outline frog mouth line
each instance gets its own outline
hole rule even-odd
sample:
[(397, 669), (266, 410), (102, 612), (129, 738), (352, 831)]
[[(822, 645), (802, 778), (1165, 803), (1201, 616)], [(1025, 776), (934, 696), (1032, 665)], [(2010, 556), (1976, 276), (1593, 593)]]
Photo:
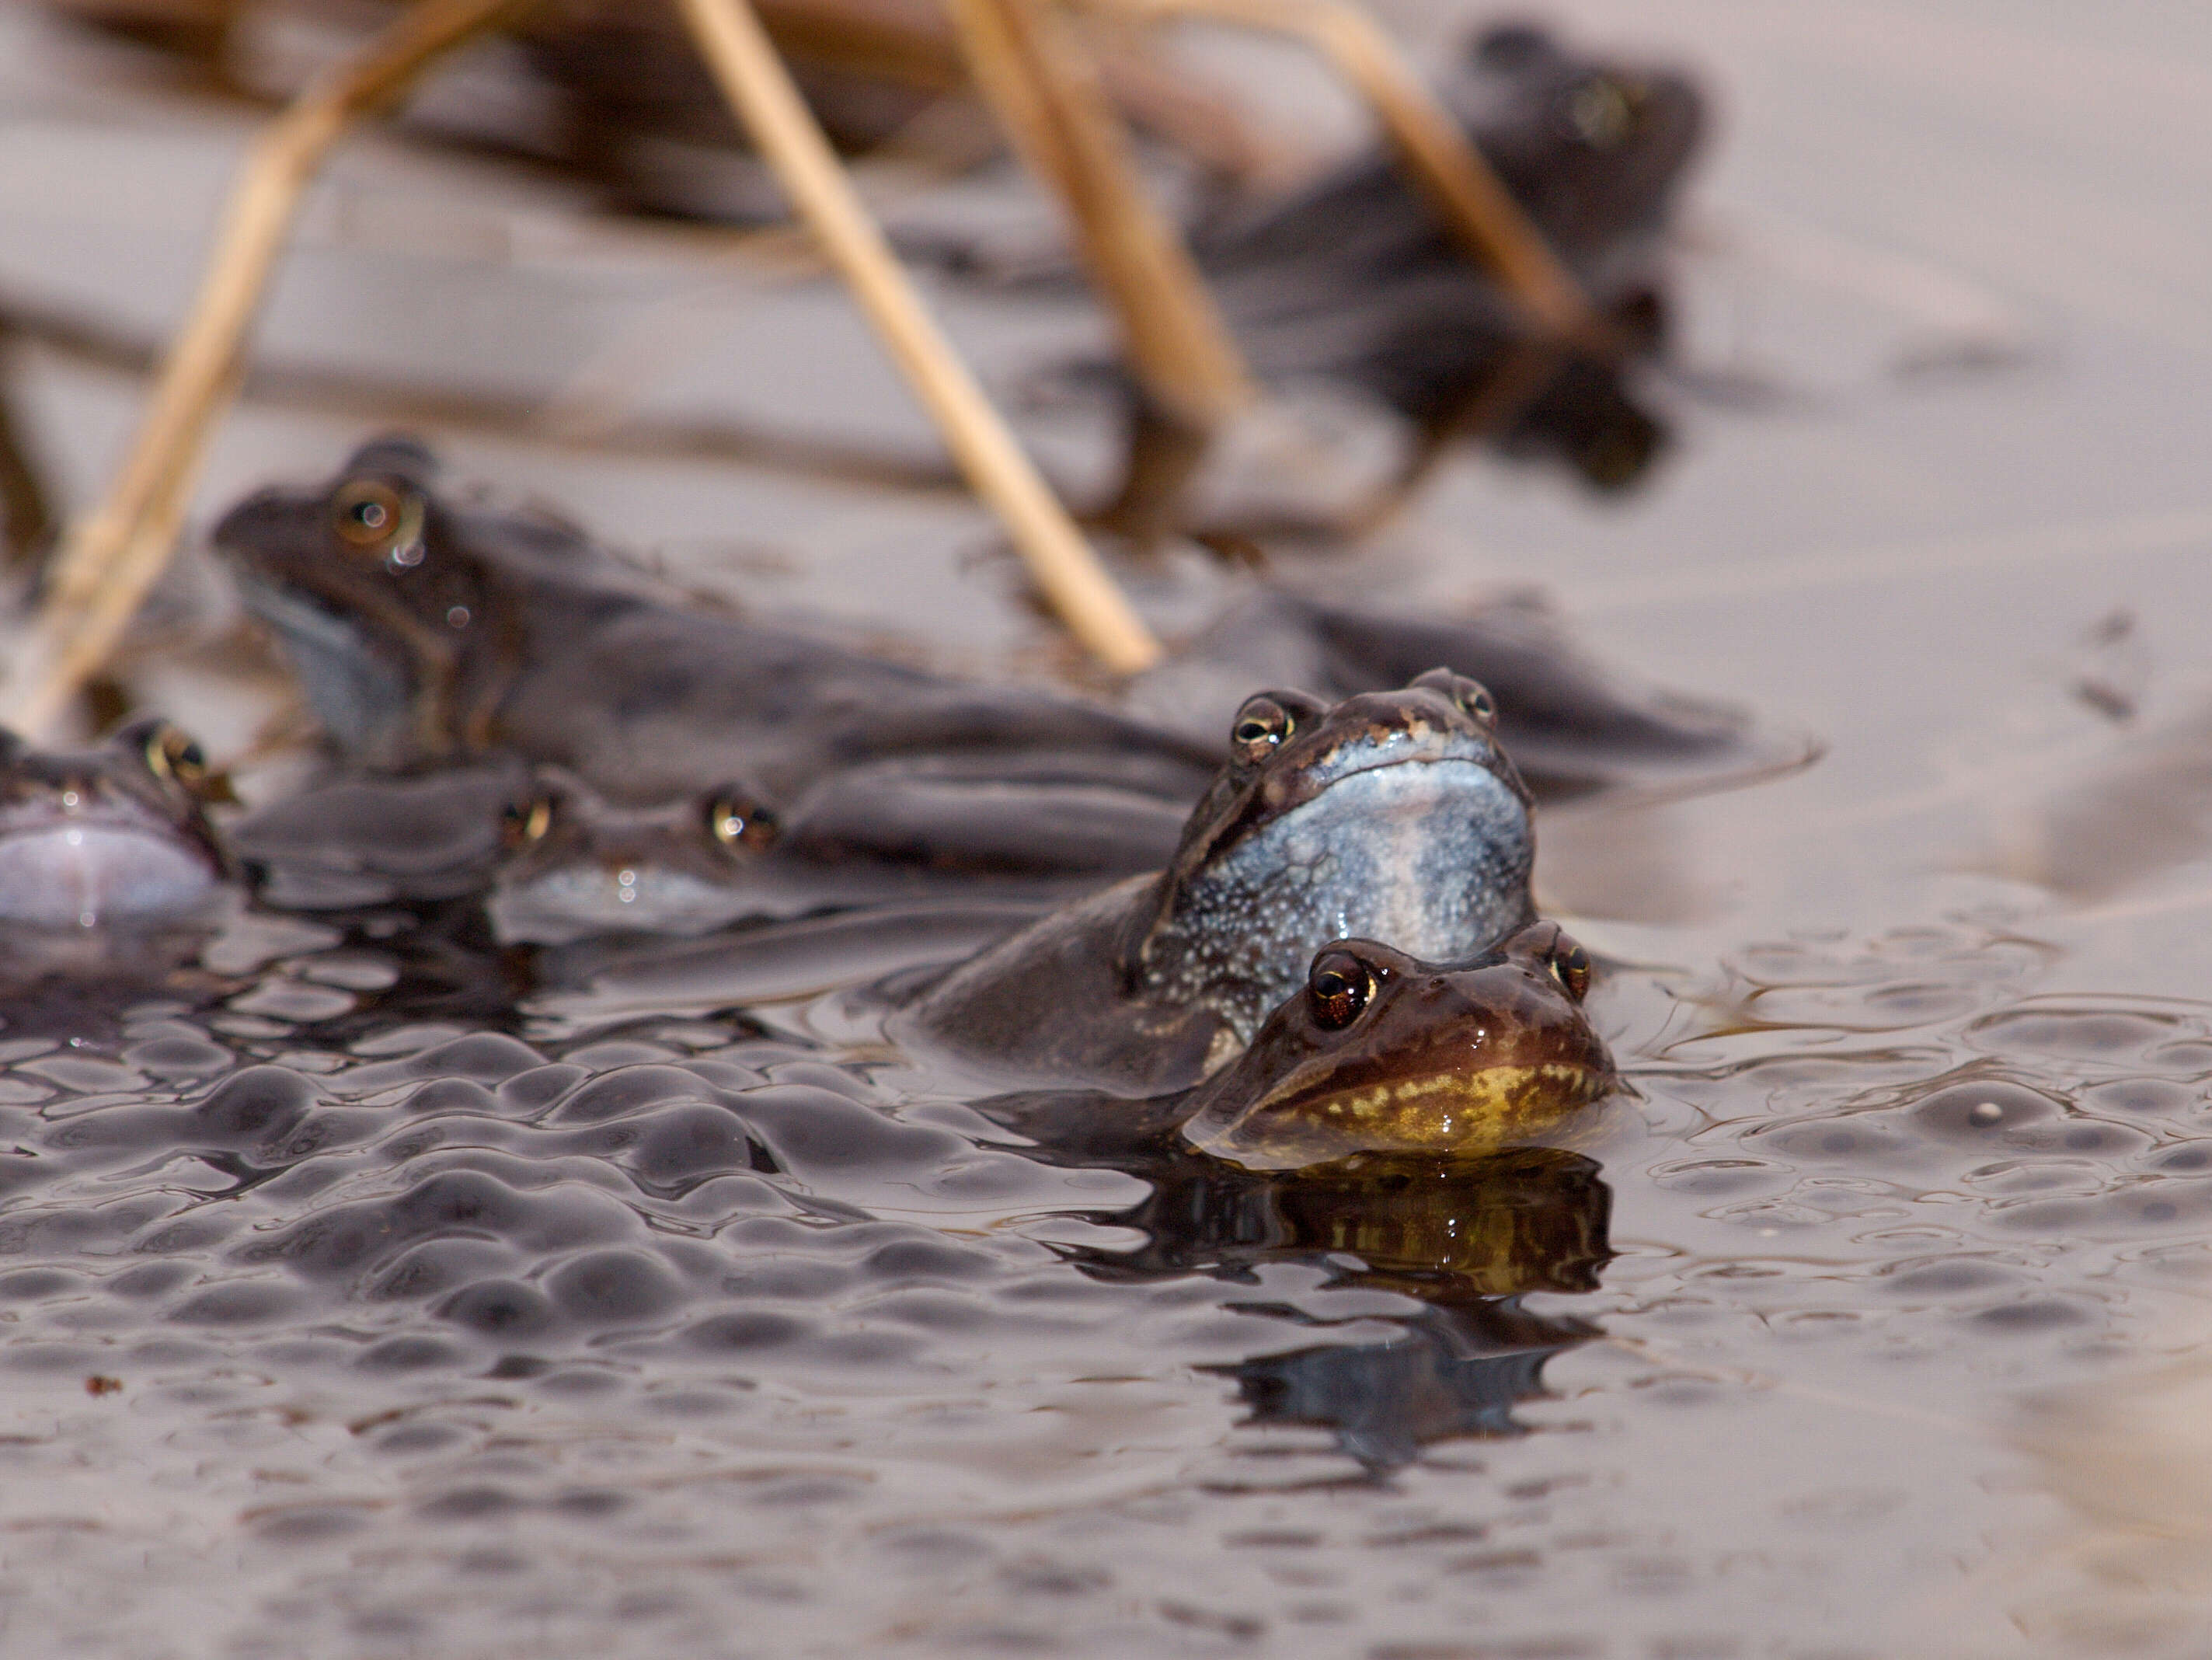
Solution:
[(1311, 781), (1305, 800), (1312, 800), (1340, 783), (1364, 773), (1404, 765), (1471, 764), (1502, 780), (1502, 755), (1489, 739), (1450, 732), (1420, 734), (1402, 731), (1386, 741), (1352, 743), (1304, 768), (1304, 779)]
[(1316, 1092), (1293, 1077), (1223, 1126), (1191, 1134), (1192, 1144), (1210, 1153), (1255, 1170), (1301, 1166), (1354, 1149), (1471, 1154), (1496, 1151), (1601, 1098), (1613, 1088), (1614, 1075), (1609, 1068), (1583, 1061), (1549, 1061), (1458, 1068)]
[[(1299, 820), (1326, 822), (1338, 812), (1357, 814), (1361, 808), (1349, 804), (1379, 785), (1381, 775), (1393, 774), (1428, 787), (1419, 792), (1439, 802), (1450, 796), (1464, 796), (1470, 805), (1483, 804), (1479, 817), (1491, 818), (1502, 807), (1525, 814), (1525, 800), (1513, 780), (1499, 770), (1496, 752), (1486, 746), (1455, 745), (1425, 754), (1371, 752), (1269, 811), (1256, 794), (1245, 811), (1216, 838), (1207, 857), (1218, 859), (1253, 839), (1277, 836)], [(1348, 785), (1359, 787), (1341, 796), (1336, 794)]]

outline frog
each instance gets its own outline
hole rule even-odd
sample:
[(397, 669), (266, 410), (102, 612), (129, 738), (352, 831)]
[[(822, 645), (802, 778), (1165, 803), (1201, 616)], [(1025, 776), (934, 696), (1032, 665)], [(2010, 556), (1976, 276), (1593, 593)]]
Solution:
[[(1255, 581), (1156, 666), (1113, 689), (1113, 707), (1024, 688), (963, 684), (699, 603), (544, 510), (463, 507), (438, 490), (436, 459), (416, 440), (390, 436), (363, 446), (325, 483), (259, 490), (222, 519), (213, 543), (289, 658), (339, 769), (353, 775), (542, 763), (562, 766), (614, 802), (635, 806), (688, 800), (718, 780), (741, 779), (787, 819), (805, 791), (833, 782), (844, 802), (925, 786), (946, 810), (964, 785), (1114, 790), (1188, 809), (1212, 780), (1216, 725), (1254, 685), (1289, 682), (1336, 697), (1402, 686), (1412, 674), (1441, 664), (1490, 688), (1509, 741), (1540, 801), (1613, 787), (1757, 774), (1781, 751), (1740, 708), (1623, 681), (1577, 648), (1556, 617), (1523, 595), (1509, 596), (1466, 617), (1405, 611)], [(987, 800), (976, 814), (939, 818), (929, 852), (957, 854), (958, 835), (991, 841), (996, 811)], [(479, 817), (469, 833), (475, 854), (487, 852), (495, 818)], [(1132, 848), (1125, 874), (1154, 867), (1152, 848)], [(1081, 837), (1070, 859), (1086, 866), (1096, 850)]]
[(163, 719), (151, 717), (131, 722), (93, 749), (70, 751), (40, 749), (18, 734), (0, 729), (0, 927), (10, 933), (81, 939), (154, 933), (209, 922), (235, 888), (236, 862), (206, 815), (209, 805), (228, 798), (227, 781), (211, 769), (198, 742)]
[[(1274, 386), (1328, 383), (1379, 405), (1407, 426), (1411, 437), (1395, 477), (1340, 520), (1263, 520), (1191, 527), (1242, 546), (1255, 536), (1336, 534), (1370, 529), (1401, 508), (1458, 441), (1480, 442), (1507, 460), (1556, 465), (1596, 495), (1618, 495), (1646, 482), (1671, 443), (1668, 420), (1652, 399), (1644, 364), (1662, 354), (1670, 330), (1664, 239), (1705, 126), (1704, 95), (1690, 76), (1666, 66), (1583, 54), (1535, 25), (1510, 22), (1471, 35), (1439, 80), (1437, 95), (1586, 298), (1597, 326), (1569, 341), (1535, 324), (1494, 271), (1472, 256), (1391, 147), (1379, 143), (1287, 194), (1218, 213), (1191, 228), (1192, 251), (1254, 373)], [(1181, 499), (1207, 449), (1207, 435), (1109, 374), (1123, 392), (1130, 460), (1119, 496), (1097, 515), (1109, 526), (1149, 543), (1182, 516)]]
[[(1525, 1287), (1482, 1253), (1504, 1241), (1462, 1239), (1455, 1191), (1527, 1168), (1594, 1167), (1570, 1144), (1590, 1134), (1589, 1108), (1621, 1087), (1608, 1049), (1585, 1008), (1596, 967), (1591, 954), (1555, 922), (1539, 919), (1468, 958), (1437, 964), (1367, 939), (1340, 939), (1315, 953), (1300, 987), (1273, 1009), (1248, 1045), (1192, 1085), (1149, 1095), (1067, 1088), (1017, 1091), (978, 1102), (986, 1116), (1024, 1135), (1049, 1162), (1119, 1167), (1146, 1177), (1183, 1222), (1155, 1241), (1145, 1264), (1278, 1256), (1295, 1239), (1358, 1253), (1379, 1283), (1445, 1275), (1449, 1298), (1492, 1297)], [(1165, 1225), (1147, 1205), (1142, 1226), (1156, 1232)], [(1255, 1213), (1273, 1218), (1248, 1239)], [(1532, 1240), (1546, 1250), (1573, 1242)], [(1242, 1173), (1224, 1188), (1221, 1171)]]
[(1439, 668), (1392, 692), (1363, 692), (1334, 702), (1290, 689), (1255, 693), (1236, 712), (1218, 775), (1186, 821), (1175, 856), (1162, 871), (1124, 880), (1060, 908), (945, 976), (911, 1000), (890, 1024), (898, 1040), (976, 1064), (992, 1076), (1152, 1097), (1190, 1086), (1242, 1051), (1271, 1012), (1297, 989), (1316, 951), (1343, 937), (1374, 937), (1425, 960), (1453, 961), (1482, 952), (1534, 918), (1529, 885), (1534, 853), (1530, 794), (1496, 738), (1497, 707), (1480, 684)]
[(364, 445), (333, 479), (311, 487), (263, 489), (234, 508), (216, 526), (212, 544), (235, 571), (241, 596), (291, 658), (306, 697), (339, 761), (355, 769), (401, 774), (501, 758), (561, 766), (616, 804), (637, 806), (687, 799), (719, 779), (743, 779), (770, 811), (789, 815), (806, 793), (836, 779), (854, 788), (871, 770), (897, 782), (923, 774), (938, 787), (1075, 785), (1186, 802), (1203, 789), (1213, 767), (1210, 750), (1178, 733), (1075, 696), (952, 678), (744, 616), (685, 593), (597, 544), (583, 531), (546, 512), (474, 508), (436, 493), (437, 461), (418, 441), (393, 436)]
[[(1258, 361), (1279, 373), (1336, 373), (1358, 382), (1416, 422), (1445, 419), (1462, 402), (1457, 383), (1524, 329), (1497, 279), (1471, 259), (1395, 157), (1380, 149), (1355, 157), (1289, 196), (1200, 230), (1194, 251)], [(1540, 26), (1508, 22), (1474, 33), (1437, 87), (1440, 99), (1600, 313), (1611, 314), (1634, 345), (1656, 345), (1663, 309), (1658, 249), (1705, 125), (1704, 97), (1691, 76), (1662, 65), (1585, 56)]]
[[(976, 784), (939, 793), (927, 777), (811, 792), (788, 818), (767, 806), (747, 784), (731, 781), (673, 802), (635, 807), (611, 802), (566, 769), (541, 765), (501, 809), (501, 856), (485, 904), (502, 943), (561, 946), (611, 932), (691, 937), (739, 922), (779, 921), (830, 909), (953, 895), (966, 902), (1029, 897), (1039, 907), (1127, 871), (1132, 858), (1172, 852), (1182, 818), (1166, 804), (1121, 791), (1010, 785), (993, 793)], [(990, 844), (970, 821), (988, 797), (1000, 840)], [(947, 816), (960, 830), (943, 835)]]
[(1251, 1171), (1294, 1170), (1381, 1153), (1476, 1157), (1537, 1141), (1616, 1086), (1608, 1050), (1583, 1012), (1593, 969), (1591, 956), (1553, 922), (1538, 921), (1480, 955), (1452, 964), (1433, 964), (1374, 940), (1345, 939), (1316, 954), (1302, 991), (1276, 1008), (1240, 1056), (1193, 1092), (1181, 1136), (1199, 1152)]

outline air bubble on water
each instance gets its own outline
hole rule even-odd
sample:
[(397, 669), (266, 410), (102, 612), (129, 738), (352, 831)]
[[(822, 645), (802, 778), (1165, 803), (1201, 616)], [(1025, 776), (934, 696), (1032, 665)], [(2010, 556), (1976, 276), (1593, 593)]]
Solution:
[(2004, 1112), (2002, 1104), (1995, 1101), (1984, 1100), (1975, 1104), (1970, 1110), (1968, 1116), (1972, 1122), (1981, 1125), (1995, 1124), (2002, 1120)]

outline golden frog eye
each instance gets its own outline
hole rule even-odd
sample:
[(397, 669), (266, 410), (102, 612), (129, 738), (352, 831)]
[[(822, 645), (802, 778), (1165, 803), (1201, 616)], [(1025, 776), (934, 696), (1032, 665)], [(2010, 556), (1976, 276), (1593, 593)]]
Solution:
[(204, 782), (208, 775), (206, 758), (200, 744), (174, 726), (161, 724), (148, 733), (143, 755), (148, 766), (159, 778), (172, 778), (189, 787)]
[(1248, 699), (1240, 708), (1231, 727), (1231, 749), (1236, 757), (1251, 764), (1264, 759), (1291, 735), (1295, 728), (1295, 719), (1273, 698), (1261, 694)]
[(1318, 956), (1310, 969), (1307, 990), (1310, 1007), (1315, 1022), (1327, 1031), (1341, 1031), (1353, 1023), (1371, 1000), (1374, 981), (1367, 964), (1349, 952), (1330, 951)]
[(512, 851), (541, 842), (552, 827), (556, 806), (550, 795), (541, 794), (526, 799), (510, 801), (501, 811), (501, 842)]
[(1486, 727), (1494, 726), (1497, 716), (1495, 700), (1486, 689), (1477, 681), (1460, 676), (1455, 682), (1455, 700), (1465, 712)]
[(1586, 949), (1562, 933), (1555, 939), (1550, 957), (1550, 969), (1559, 983), (1577, 1002), (1585, 999), (1591, 978), (1592, 961)]
[(422, 535), (427, 508), (422, 496), (374, 478), (359, 478), (340, 486), (331, 501), (332, 524), (339, 537), (350, 545), (368, 551), (380, 551), (393, 566), (408, 568), (421, 562), (424, 553)]
[(343, 538), (357, 546), (368, 547), (381, 544), (397, 530), (404, 514), (404, 503), (398, 492), (379, 480), (355, 480), (339, 488), (332, 505), (334, 527)]
[(710, 836), (723, 847), (764, 849), (774, 843), (781, 828), (772, 812), (738, 791), (725, 791), (710, 799), (707, 809), (707, 824)]

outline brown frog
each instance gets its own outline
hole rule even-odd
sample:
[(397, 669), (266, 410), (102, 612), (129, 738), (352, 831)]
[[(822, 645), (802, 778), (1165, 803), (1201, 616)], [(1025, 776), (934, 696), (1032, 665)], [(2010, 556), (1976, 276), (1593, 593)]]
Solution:
[(433, 493), (436, 462), (419, 443), (390, 438), (367, 446), (325, 485), (262, 490), (225, 516), (213, 538), (236, 570), (243, 595), (291, 655), (309, 702), (341, 758), (357, 766), (401, 770), (501, 755), (563, 767), (612, 801), (636, 805), (688, 799), (715, 780), (742, 778), (770, 810), (788, 815), (809, 791), (872, 769), (950, 787), (966, 781), (1117, 787), (1185, 802), (1204, 787), (1212, 758), (1184, 738), (1079, 699), (951, 679), (750, 620), (680, 592), (605, 552), (574, 527), (543, 514), (468, 508)]
[[(1502, 1169), (1493, 1155), (1547, 1145), (1618, 1084), (1609, 1054), (1584, 1011), (1594, 970), (1589, 954), (1552, 921), (1535, 921), (1466, 960), (1436, 964), (1368, 939), (1343, 939), (1317, 952), (1300, 986), (1272, 1011), (1242, 1055), (1191, 1086), (1136, 1100), (1086, 1090), (1047, 1090), (1003, 1096), (979, 1104), (991, 1117), (1024, 1134), (1053, 1162), (1122, 1166), (1180, 1193), (1177, 1224), (1146, 1212), (1163, 1262), (1235, 1245), (1241, 1260), (1256, 1244), (1274, 1250), (1305, 1235), (1304, 1248), (1354, 1250), (1376, 1271), (1448, 1274), (1452, 1296), (1501, 1294), (1500, 1265), (1482, 1266), (1482, 1254), (1513, 1235), (1462, 1237), (1451, 1184)], [(1298, 1172), (1294, 1188), (1228, 1189), (1230, 1211), (1214, 1215), (1217, 1178), (1183, 1167), (1177, 1148), (1261, 1174)], [(1253, 1202), (1279, 1219), (1246, 1239)], [(1285, 1203), (1307, 1219), (1286, 1233)]]
[(1191, 1095), (1182, 1135), (1200, 1151), (1252, 1170), (1295, 1169), (1367, 1153), (1483, 1155), (1539, 1137), (1614, 1087), (1611, 1057), (1583, 1011), (1592, 971), (1589, 955), (1552, 922), (1539, 922), (1514, 934), (1495, 950), (1461, 963), (1437, 966), (1370, 940), (1344, 939), (1316, 955), (1303, 989), (1274, 1011), (1242, 1055)]
[(1613, 353), (1557, 352), (1515, 362), (1531, 336), (1527, 322), (1494, 276), (1471, 258), (1396, 158), (1379, 150), (1347, 163), (1291, 197), (1202, 231), (1195, 250), (1256, 366), (1272, 377), (1335, 377), (1361, 388), (1413, 422), (1422, 435), (1423, 459), (1469, 424), (1507, 453), (1556, 454), (1595, 488), (1617, 489), (1639, 479), (1664, 441), (1659, 423), (1634, 404), (1618, 374), (1621, 352), (1650, 351), (1663, 333), (1662, 241), (1705, 124), (1705, 100), (1692, 79), (1667, 68), (1583, 56), (1540, 27), (1514, 22), (1485, 30), (1468, 42), (1438, 89), (1443, 101), (1618, 337)]
[(1438, 669), (1396, 692), (1359, 694), (1332, 706), (1306, 694), (1278, 690), (1249, 698), (1232, 722), (1226, 763), (1188, 821), (1176, 856), (1164, 871), (1121, 883), (1055, 912), (952, 972), (892, 1023), (902, 1040), (961, 1057), (988, 1074), (1143, 1097), (1187, 1088), (1242, 1050), (1269, 1013), (1298, 987), (1316, 952), (1346, 937), (1378, 938), (1416, 957), (1449, 963), (1476, 954), (1533, 919), (1528, 885), (1534, 852), (1528, 792), (1494, 738), (1495, 708), (1479, 684)]

